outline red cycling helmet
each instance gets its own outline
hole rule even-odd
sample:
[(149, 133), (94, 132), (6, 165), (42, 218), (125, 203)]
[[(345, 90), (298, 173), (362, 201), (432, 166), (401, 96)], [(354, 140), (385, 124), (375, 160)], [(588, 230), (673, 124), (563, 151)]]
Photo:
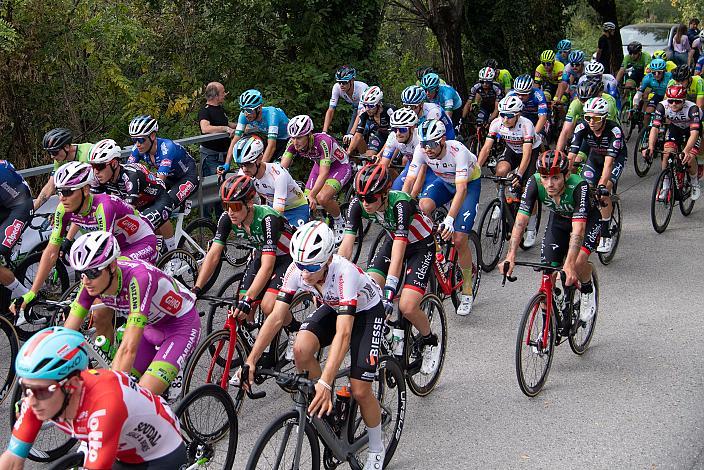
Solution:
[(666, 92), (666, 96), (669, 100), (670, 98), (675, 99), (682, 99), (682, 100), (686, 99), (687, 94), (687, 90), (683, 86), (679, 84), (675, 84), (667, 87)]

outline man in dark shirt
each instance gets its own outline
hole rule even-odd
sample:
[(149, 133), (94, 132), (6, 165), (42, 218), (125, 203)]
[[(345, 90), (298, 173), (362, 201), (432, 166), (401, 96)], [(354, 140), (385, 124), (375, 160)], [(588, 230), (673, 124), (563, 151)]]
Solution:
[[(700, 22), (698, 18), (692, 18), (689, 22), (689, 26), (687, 34), (691, 46), (699, 36), (700, 31), (699, 26)], [(696, 64), (696, 62), (699, 56), (699, 48), (692, 48), (694, 51), (693, 60), (692, 64)]]
[(605, 73), (611, 74), (611, 43), (610, 45), (611, 38), (615, 33), (616, 27), (613, 22), (605, 22), (603, 25), (603, 32), (598, 41), (598, 47), (596, 55), (596, 60), (604, 65)]
[[(205, 88), (206, 104), (199, 112), (198, 117), (200, 127), (203, 134), (221, 133), (225, 132), (231, 136), (237, 124), (230, 122), (222, 106), (227, 94), (222, 84), (218, 82), (211, 82)], [(200, 149), (203, 177), (215, 174), (218, 166), (224, 164), (230, 141), (229, 137), (204, 142), (200, 145)], [(218, 216), (222, 211), (220, 204), (209, 204), (204, 207), (205, 216), (209, 216), (214, 210)]]

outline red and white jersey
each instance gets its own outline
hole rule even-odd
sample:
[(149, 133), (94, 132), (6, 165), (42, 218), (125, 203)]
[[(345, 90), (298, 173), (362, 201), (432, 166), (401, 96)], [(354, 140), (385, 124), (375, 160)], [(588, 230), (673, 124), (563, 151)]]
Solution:
[[(178, 420), (162, 398), (139, 386), (124, 373), (107, 370), (87, 370), (80, 373), (83, 383), (78, 410), (74, 419), (53, 421), (59, 429), (88, 444), (88, 452), (83, 466), (88, 469), (107, 469), (112, 467), (116, 460), (128, 464), (137, 464), (158, 459), (176, 450), (182, 442)], [(12, 430), (12, 440), (19, 446), (33, 443), (43, 423), (34, 415), (25, 398), (22, 403), (20, 415)]]
[(527, 118), (520, 116), (513, 127), (509, 127), (504, 124), (501, 117), (495, 118), (490, 124), (488, 137), (494, 140), (502, 139), (507, 146), (517, 154), (523, 154), (523, 145), (526, 143), (532, 143), (532, 149), (538, 148), (542, 144), (540, 134), (536, 134), (533, 123)]

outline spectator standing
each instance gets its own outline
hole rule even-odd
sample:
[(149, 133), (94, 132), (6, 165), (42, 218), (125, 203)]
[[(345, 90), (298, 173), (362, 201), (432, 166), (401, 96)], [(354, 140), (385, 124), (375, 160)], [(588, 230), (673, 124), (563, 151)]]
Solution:
[(687, 31), (687, 36), (689, 40), (690, 44), (693, 44), (695, 40), (699, 35), (700, 31), (699, 26), (700, 20), (697, 18), (692, 18), (689, 22), (689, 28)]
[(611, 61), (612, 50), (611, 43), (611, 38), (615, 33), (616, 27), (613, 22), (606, 22), (602, 24), (603, 34), (599, 37), (595, 60), (604, 65), (605, 73), (612, 74)]
[(679, 65), (688, 64), (689, 58), (689, 53), (691, 46), (687, 33), (687, 27), (681, 23), (678, 27), (672, 42), (672, 61), (679, 66)]

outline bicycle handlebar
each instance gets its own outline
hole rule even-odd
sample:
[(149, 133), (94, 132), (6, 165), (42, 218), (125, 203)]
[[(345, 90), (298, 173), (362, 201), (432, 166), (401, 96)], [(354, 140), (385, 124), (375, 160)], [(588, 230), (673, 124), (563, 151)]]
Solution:
[(251, 388), (251, 384), (249, 384), (249, 372), (250, 366), (246, 363), (241, 367), (240, 378), (240, 388), (245, 391), (245, 392), (249, 398), (254, 400), (266, 397), (266, 391), (252, 392)]
[(213, 304), (220, 306), (236, 306), (238, 302), (238, 297), (220, 297), (209, 295), (203, 294), (197, 298), (208, 303)]
[(482, 174), (481, 179), (485, 179), (490, 180), (496, 182), (500, 184), (507, 185), (512, 184), (514, 178), (496, 176), (492, 175), (483, 175)]
[[(537, 271), (547, 272), (551, 273), (558, 272), (560, 273), (561, 280), (564, 286), (566, 279), (566, 274), (562, 268), (562, 266), (557, 267), (545, 265), (540, 263), (530, 262), (517, 261), (513, 263), (516, 266), (521, 266), (530, 267)], [(507, 260), (504, 264), (504, 272), (503, 277), (502, 286), (504, 286), (506, 281), (513, 282), (517, 280), (517, 277), (507, 275), (508, 268), (510, 264)], [(575, 285), (570, 286), (565, 286), (566, 289), (576, 289)]]
[[(301, 373), (286, 373), (271, 369), (257, 368), (255, 372), (255, 376), (266, 377), (275, 377), (277, 384), (287, 388), (295, 388), (305, 393), (314, 393), (316, 383), (308, 378), (308, 370)], [(255, 398), (260, 398), (265, 396), (265, 392), (258, 392), (253, 395), (262, 395)], [(245, 364), (242, 369), (244, 373), (246, 367), (248, 373), (249, 366)]]

